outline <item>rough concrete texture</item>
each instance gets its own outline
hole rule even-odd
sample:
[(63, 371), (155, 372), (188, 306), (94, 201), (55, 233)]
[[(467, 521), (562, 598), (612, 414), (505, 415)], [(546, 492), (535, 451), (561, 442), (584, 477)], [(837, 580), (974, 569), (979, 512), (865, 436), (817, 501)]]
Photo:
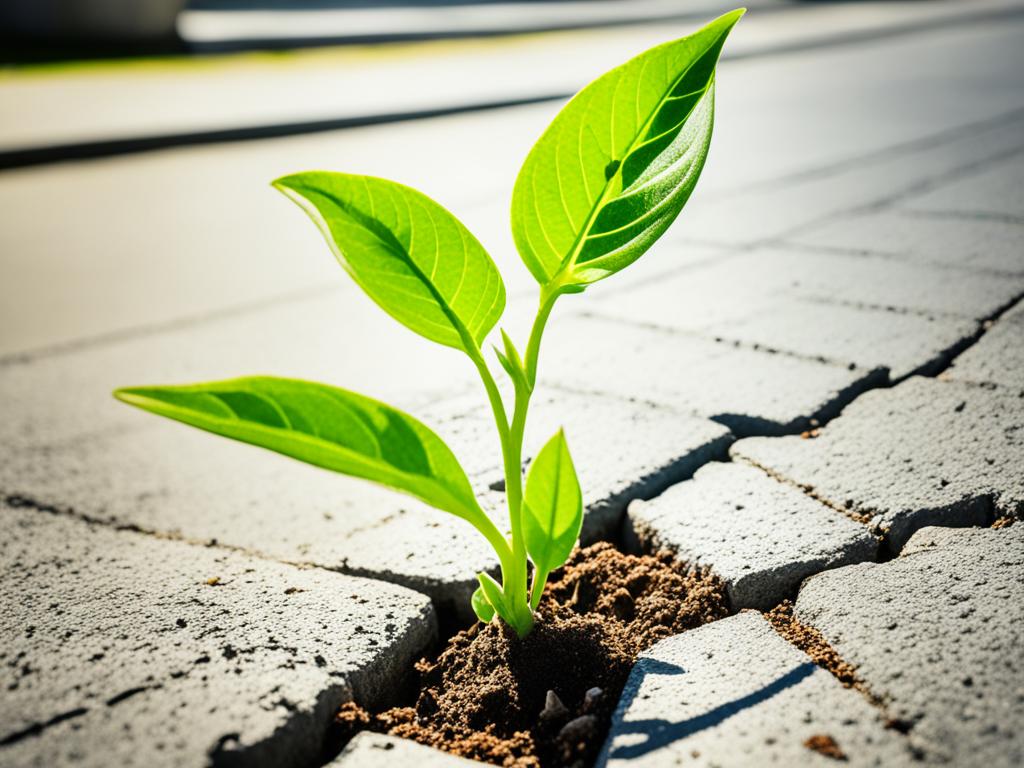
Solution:
[[(133, 428), (88, 440), (16, 451), (0, 467), (0, 492), (17, 503), (71, 509), (86, 517), (203, 542), (213, 541), (293, 562), (306, 563), (392, 581), (428, 593), (443, 608), (453, 607), (465, 619), (471, 618), (468, 599), (476, 585), (475, 572), (495, 569), (498, 563), (486, 541), (465, 522), (400, 494), (121, 407)], [(607, 398), (548, 392), (538, 394), (525, 445), (527, 459), (563, 424), (566, 428), (584, 489), (587, 512), (584, 535), (588, 541), (611, 535), (618, 527), (628, 501), (652, 496), (709, 460), (723, 457), (732, 438), (725, 427), (704, 419)], [(483, 493), (502, 478), (500, 450), (489, 410), (476, 395), (416, 413), (443, 434)], [(496, 522), (507, 527), (503, 495), (489, 494)]]
[(0, 556), (6, 576), (2, 583), (0, 660), (5, 671), (0, 762), (9, 766), (203, 765), (208, 763), (280, 766), (305, 765), (316, 757), (333, 710), (344, 700), (386, 703), (411, 662), (437, 635), (433, 611), (426, 597), (402, 588), (313, 569), (306, 570), (240, 555), (93, 525), (64, 516), (0, 507)]
[(1024, 513), (1024, 433), (1024, 397), (965, 384), (914, 377), (892, 389), (873, 391), (860, 397), (813, 439), (790, 437), (778, 439), (753, 438), (733, 444), (732, 456), (754, 463), (777, 476), (802, 487), (836, 507), (870, 517), (870, 526), (885, 537), (890, 548), (897, 551), (916, 530), (928, 525), (962, 526), (986, 524), (996, 515)]
[(924, 216), (897, 209), (885, 209), (839, 217), (795, 235), (792, 241), (807, 246), (839, 249), (852, 252), (886, 254), (917, 263), (1019, 274), (1024, 273), (1023, 235), (1019, 224), (988, 220)]
[(464, 768), (479, 767), (481, 763), (461, 758), (409, 740), (387, 735), (368, 732), (361, 732), (353, 738), (338, 757), (328, 764), (324, 768), (392, 768), (396, 766), (417, 766), (417, 768)]
[[(961, 217), (1001, 218), (1019, 224), (1024, 224), (1024, 189), (1020, 183), (1024, 173), (1024, 154), (1018, 153), (1015, 157), (1002, 160), (956, 181), (904, 201), (903, 205), (909, 209), (940, 215), (953, 215)], [(1018, 254), (1023, 260), (1024, 255)]]
[[(524, 467), (557, 430), (563, 427), (581, 484), (586, 515), (581, 536), (585, 542), (616, 536), (626, 505), (633, 500), (652, 497), (672, 484), (692, 475), (703, 463), (726, 456), (732, 437), (723, 425), (667, 408), (629, 402), (611, 397), (563, 391), (552, 387), (542, 387), (531, 402), (523, 453)], [(476, 404), (479, 398), (463, 398), (444, 403), (426, 413), (430, 424), (450, 437), (449, 442), (478, 488), (504, 489), (500, 449), (490, 409)], [(503, 496), (495, 501), (504, 504)]]
[(861, 368), (888, 368), (890, 379), (899, 380), (909, 375), (933, 373), (945, 365), (953, 354), (969, 342), (977, 332), (978, 324), (973, 320), (941, 315), (924, 315), (831, 304), (815, 301), (781, 300), (764, 306), (740, 319), (719, 324), (712, 330), (716, 336), (765, 349), (786, 352), (842, 364), (853, 364)]
[(1024, 763), (1021, 727), (1024, 722), (1024, 667), (1019, 650), (1024, 639), (1024, 526), (1017, 524), (1001, 530), (924, 528), (913, 536), (900, 557), (883, 564), (862, 564), (821, 574), (805, 582), (796, 604), (796, 618), (819, 629), (845, 660), (853, 664), (870, 691), (883, 699), (888, 713), (911, 727), (907, 737), (928, 764), (1013, 768)]
[(649, 552), (667, 547), (688, 563), (709, 567), (725, 581), (733, 608), (769, 609), (791, 595), (803, 578), (822, 570), (875, 558), (879, 543), (865, 526), (816, 501), (791, 485), (780, 483), (754, 467), (732, 463), (710, 463), (698, 471), (693, 479), (676, 485), (652, 501), (631, 503), (625, 524), (627, 541)]
[(961, 354), (946, 373), (945, 378), (999, 386), (1011, 391), (1024, 392), (1024, 302), (1021, 302), (992, 324), (978, 342)]
[[(804, 429), (815, 419), (829, 418), (862, 391), (885, 380), (882, 370), (868, 371), (753, 350), (677, 333), (628, 325), (615, 320), (591, 316), (567, 318), (554, 329), (546, 343), (540, 376), (542, 385), (553, 383), (578, 391), (610, 393), (625, 398), (659, 403), (719, 421), (737, 434), (774, 433)], [(581, 339), (592, 341), (581, 345)]]
[[(886, 309), (930, 315), (943, 314), (968, 319), (986, 319), (1024, 293), (1024, 269), (1019, 275), (997, 274), (975, 269), (941, 268), (884, 255), (848, 253), (781, 246), (758, 248), (731, 258), (715, 261), (675, 276), (630, 290), (602, 302), (599, 312), (637, 322), (696, 331), (715, 331), (720, 324), (752, 317), (798, 300), (863, 308)], [(928, 344), (934, 332), (918, 330), (922, 344)]]
[(836, 761), (804, 746), (812, 736), (830, 736), (846, 756), (849, 765), (878, 766), (904, 765), (912, 762), (903, 736), (885, 728), (881, 713), (860, 692), (844, 688), (831, 674), (816, 666), (810, 658), (780, 637), (759, 612), (745, 612), (662, 641), (640, 656), (620, 699), (598, 766), (667, 766), (834, 765)]

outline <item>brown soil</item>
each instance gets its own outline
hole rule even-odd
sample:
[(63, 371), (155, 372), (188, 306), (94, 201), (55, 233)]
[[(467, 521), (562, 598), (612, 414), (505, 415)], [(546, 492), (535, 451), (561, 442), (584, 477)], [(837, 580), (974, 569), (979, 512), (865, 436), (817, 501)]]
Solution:
[(1015, 518), (1010, 516), (1003, 516), (998, 518), (992, 523), (991, 527), (994, 529), (1000, 529), (1004, 528), (1009, 527), (1014, 524)]
[(856, 673), (854, 667), (840, 657), (818, 630), (801, 623), (793, 616), (793, 605), (788, 599), (765, 615), (778, 634), (804, 652), (819, 666), (833, 674), (844, 686), (863, 690), (863, 685)]
[(833, 737), (825, 734), (818, 734), (812, 736), (804, 742), (804, 746), (809, 749), (830, 758), (841, 761), (846, 761), (847, 757), (837, 744)]
[(408, 738), (462, 756), (504, 766), (579, 766), (592, 764), (609, 724), (610, 718), (637, 654), (663, 638), (726, 616), (729, 612), (723, 584), (711, 575), (687, 569), (674, 562), (669, 553), (639, 557), (622, 554), (605, 542), (574, 553), (567, 565), (552, 575), (543, 596), (534, 630), (523, 641), (501, 623), (477, 624), (455, 635), (436, 659), (419, 661), (420, 689), (416, 704), (371, 715), (351, 704), (341, 709), (337, 722), (351, 731), (367, 728)]

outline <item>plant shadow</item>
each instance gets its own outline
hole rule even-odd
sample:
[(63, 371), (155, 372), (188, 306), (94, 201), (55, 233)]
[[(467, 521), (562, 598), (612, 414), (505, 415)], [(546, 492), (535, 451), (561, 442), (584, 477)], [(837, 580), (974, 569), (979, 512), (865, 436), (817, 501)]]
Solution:
[[(796, 685), (814, 673), (816, 666), (812, 661), (797, 666), (771, 682), (748, 694), (725, 703), (699, 715), (675, 723), (658, 717), (619, 723), (613, 726), (616, 734), (639, 734), (645, 737), (641, 742), (612, 748), (608, 757), (618, 759), (633, 759), (655, 751), (667, 745), (717, 725), (746, 709), (758, 705), (787, 689)], [(629, 681), (627, 694), (620, 705), (620, 712), (626, 712), (639, 692), (647, 675), (655, 674), (670, 675), (684, 674), (686, 670), (676, 665), (651, 659), (640, 659), (635, 671), (640, 676), (636, 683)]]

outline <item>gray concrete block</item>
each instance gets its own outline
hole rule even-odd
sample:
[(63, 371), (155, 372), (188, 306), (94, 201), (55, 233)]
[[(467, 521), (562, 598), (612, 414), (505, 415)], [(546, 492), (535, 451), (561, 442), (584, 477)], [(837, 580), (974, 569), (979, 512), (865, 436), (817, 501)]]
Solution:
[(567, 318), (553, 329), (542, 354), (540, 375), (541, 387), (553, 383), (572, 390), (613, 394), (620, 397), (655, 402), (710, 418), (728, 426), (735, 434), (776, 433), (806, 429), (813, 419), (829, 418), (863, 390), (884, 381), (884, 372), (854, 369), (749, 349), (677, 333), (639, 327), (611, 319), (593, 316)]
[(1024, 177), (1024, 154), (1018, 154), (1014, 157), (998, 161), (979, 171), (903, 201), (902, 206), (908, 209), (936, 214), (1001, 218), (1024, 225), (1024, 186), (1021, 182)]
[(690, 332), (772, 350), (866, 368), (886, 367), (895, 379), (940, 368), (978, 329), (974, 321), (991, 317), (1024, 293), (1024, 268), (1018, 276), (944, 268), (877, 255), (852, 254), (773, 247), (722, 259), (600, 300), (593, 313), (636, 323)]
[[(468, 600), (476, 585), (475, 572), (496, 569), (497, 561), (486, 541), (469, 524), (405, 496), (140, 413), (113, 401), (94, 418), (100, 434), (85, 438), (70, 424), (66, 434), (25, 436), (0, 466), (0, 492), (6, 497), (35, 505), (71, 509), (84, 516), (202, 542), (214, 541), (291, 562), (306, 563), (394, 582), (428, 593), (442, 609), (453, 609), (467, 621), (472, 617)], [(724, 426), (673, 411), (604, 398), (543, 390), (537, 394), (526, 438), (527, 459), (561, 426), (565, 426), (580, 473), (587, 507), (584, 536), (588, 542), (617, 531), (628, 501), (652, 496), (709, 460), (724, 457), (731, 437)], [(482, 393), (430, 408), (413, 408), (413, 412), (437, 429), (463, 460), (479, 491), (488, 495), (498, 526), (508, 528), (504, 497), (487, 491), (502, 478), (500, 449), (495, 429)], [(58, 400), (53, 410), (67, 413), (68, 405)], [(55, 415), (40, 413), (44, 425)]]
[(879, 541), (863, 525), (807, 496), (796, 487), (778, 482), (756, 468), (736, 463), (711, 463), (699, 470), (692, 480), (677, 484), (652, 501), (631, 503), (625, 524), (627, 539), (648, 552), (668, 547), (687, 563), (710, 567), (725, 583), (733, 608), (769, 609), (790, 596), (803, 579), (822, 570), (874, 559)]
[(336, 758), (324, 768), (389, 768), (415, 765), (419, 768), (469, 768), (482, 765), (479, 762), (461, 758), (410, 740), (382, 734), (367, 732), (363, 732), (356, 735)]
[(910, 375), (932, 373), (944, 367), (953, 354), (972, 340), (978, 328), (976, 321), (943, 315), (926, 315), (894, 312), (853, 306), (833, 305), (817, 301), (783, 300), (764, 306), (742, 318), (717, 324), (713, 329), (714, 336), (769, 350), (780, 351), (842, 364), (853, 364), (862, 368), (887, 368), (891, 379), (898, 380)]
[(908, 738), (928, 764), (1010, 767), (1024, 763), (1021, 727), (1024, 722), (1024, 666), (1019, 658), (1024, 635), (1024, 526), (1017, 524), (1001, 530), (926, 528), (913, 535), (900, 557), (883, 564), (862, 564), (821, 574), (806, 581), (796, 604), (796, 617), (820, 630), (843, 658), (854, 665), (870, 691), (884, 700), (887, 711), (910, 727)]
[(945, 378), (999, 386), (1011, 391), (1024, 392), (1024, 302), (1021, 302), (992, 324), (976, 343), (956, 358), (950, 369), (944, 374)]
[[(666, 407), (629, 402), (618, 398), (567, 391), (548, 386), (539, 388), (532, 399), (523, 450), (524, 469), (559, 428), (564, 428), (583, 493), (585, 516), (581, 538), (587, 542), (615, 536), (629, 501), (653, 497), (672, 484), (689, 477), (704, 463), (725, 457), (732, 437), (725, 426)], [(478, 398), (458, 398), (428, 410), (428, 422), (446, 436), (478, 488), (504, 490), (504, 477), (498, 440), (489, 408), (477, 404)], [(493, 500), (503, 506), (503, 494)]]
[(899, 209), (886, 209), (837, 217), (793, 236), (791, 241), (808, 246), (838, 249), (853, 252), (887, 254), (917, 263), (1018, 274), (1024, 273), (1024, 233), (1020, 225), (997, 221), (921, 216)]
[(730, 451), (735, 458), (746, 460), (806, 489), (835, 506), (869, 517), (872, 529), (885, 536), (890, 547), (898, 551), (914, 531), (929, 525), (963, 526), (985, 524), (996, 514), (1021, 514), (1024, 510), (1024, 442), (1021, 432), (1024, 421), (1024, 400), (1016, 394), (989, 390), (965, 384), (914, 377), (891, 389), (869, 392), (850, 405), (814, 439), (788, 437), (777, 439), (754, 438), (736, 443)]
[(411, 663), (437, 635), (433, 610), (424, 596), (402, 588), (313, 569), (301, 569), (240, 554), (91, 525), (65, 516), (0, 507), (0, 556), (5, 574), (0, 602), (4, 680), (0, 761), (9, 766), (118, 765), (172, 766), (204, 764), (302, 766), (315, 759), (334, 709), (347, 699), (386, 704)]
[(598, 766), (668, 766), (831, 765), (835, 762), (804, 745), (813, 736), (831, 736), (851, 765), (885, 766), (910, 764), (911, 760), (902, 735), (885, 728), (882, 715), (861, 693), (848, 689), (775, 632), (760, 613), (745, 612), (664, 640), (640, 656), (620, 699)]

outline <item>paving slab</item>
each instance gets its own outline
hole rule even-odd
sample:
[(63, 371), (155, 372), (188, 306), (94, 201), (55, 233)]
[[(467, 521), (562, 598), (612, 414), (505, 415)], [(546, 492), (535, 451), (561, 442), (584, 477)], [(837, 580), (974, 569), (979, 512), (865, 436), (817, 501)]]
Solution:
[[(694, 331), (715, 330), (729, 323), (769, 315), (780, 306), (790, 309), (796, 300), (827, 304), (974, 319), (989, 318), (1024, 294), (1024, 274), (1014, 276), (945, 268), (871, 255), (766, 246), (735, 257), (711, 262), (682, 274), (603, 300), (599, 311), (632, 320)], [(893, 320), (895, 332), (915, 335), (926, 349), (940, 338), (955, 337), (961, 326), (950, 324), (942, 333), (935, 327), (900, 326)], [(830, 324), (840, 327), (838, 346), (849, 356), (857, 352), (854, 342), (842, 340), (844, 322), (869, 327), (882, 321), (877, 318), (838, 315)], [(811, 347), (818, 356), (829, 351), (823, 341)], [(785, 341), (785, 330), (775, 332)]]
[(1024, 393), (1024, 302), (1017, 305), (992, 324), (977, 342), (955, 359), (950, 369), (944, 374), (944, 378), (998, 386)]
[(89, 524), (69, 517), (0, 506), (0, 556), (6, 576), (2, 587), (4, 696), (0, 761), (9, 766), (199, 765), (204, 764), (303, 766), (315, 759), (334, 709), (345, 700), (388, 703), (413, 660), (437, 635), (433, 609), (425, 596), (394, 586), (313, 569), (302, 569), (242, 555)]
[(1018, 224), (989, 220), (939, 216), (923, 216), (898, 208), (851, 214), (837, 217), (794, 235), (791, 241), (810, 247), (830, 248), (859, 253), (887, 254), (917, 263), (934, 264), (968, 269), (1019, 274), (1024, 273), (1024, 227)]
[(742, 613), (664, 640), (640, 656), (620, 699), (598, 766), (669, 766), (834, 765), (836, 761), (804, 746), (814, 736), (830, 736), (851, 765), (878, 766), (908, 765), (912, 760), (903, 736), (885, 728), (882, 714), (859, 692), (843, 687), (831, 674), (815, 665), (810, 658), (780, 637), (758, 611)]
[(775, 439), (753, 438), (733, 444), (732, 457), (748, 461), (838, 507), (869, 518), (871, 529), (884, 536), (889, 547), (897, 552), (916, 530), (929, 525), (965, 526), (987, 524), (994, 516), (1024, 514), (1024, 481), (1019, 468), (1024, 465), (1024, 399), (1017, 394), (995, 391), (966, 384), (914, 377), (891, 389), (869, 392), (857, 399), (813, 439), (789, 437)]
[(1018, 767), (1024, 760), (1021, 726), (1024, 722), (1024, 670), (1019, 651), (1024, 638), (1024, 526), (1017, 524), (999, 530), (926, 528), (913, 535), (899, 558), (883, 564), (862, 564), (820, 574), (805, 582), (794, 609), (798, 619), (818, 629), (848, 663), (852, 663), (872, 694), (882, 698), (889, 713), (909, 727), (908, 738), (927, 764)]
[(687, 563), (708, 567), (724, 581), (733, 607), (768, 610), (792, 595), (802, 579), (820, 571), (876, 558), (878, 541), (865, 526), (807, 496), (797, 488), (772, 479), (759, 469), (741, 464), (715, 462), (702, 467), (692, 479), (675, 485), (651, 501), (634, 501), (629, 507), (625, 524), (625, 537), (632, 548), (653, 551), (666, 547)]
[(972, 341), (979, 328), (977, 321), (947, 315), (906, 313), (861, 307), (829, 304), (821, 301), (778, 300), (739, 319), (721, 322), (712, 330), (716, 337), (770, 350), (786, 352), (831, 362), (853, 364), (862, 368), (887, 368), (890, 380), (896, 381), (914, 374), (933, 374), (944, 368), (955, 353)]
[(541, 356), (539, 376), (542, 386), (552, 383), (576, 391), (604, 393), (635, 400), (653, 402), (712, 419), (729, 427), (736, 435), (781, 433), (809, 428), (813, 419), (829, 418), (863, 390), (884, 381), (885, 372), (829, 364), (740, 347), (690, 335), (637, 326), (598, 316), (565, 318), (552, 327)]
[(400, 765), (415, 765), (419, 768), (471, 768), (482, 763), (455, 756), (410, 740), (388, 735), (366, 732), (361, 732), (354, 737), (337, 757), (324, 768), (389, 768)]
[(901, 205), (908, 209), (932, 214), (1001, 219), (1024, 225), (1024, 187), (1020, 184), (1024, 174), (1024, 154), (1019, 154), (980, 171), (904, 201)]
[[(258, 350), (247, 339), (261, 328), (250, 318), (231, 329), (183, 332), (179, 337), (151, 339), (15, 366), (0, 372), (0, 388), (10, 387), (15, 417), (4, 426), (11, 457), (0, 465), (0, 493), (20, 504), (71, 510), (94, 519), (203, 542), (215, 541), (291, 562), (304, 563), (385, 579), (426, 592), (442, 607), (471, 619), (468, 597), (475, 588), (475, 573), (498, 566), (487, 542), (467, 524), (408, 497), (143, 414), (110, 399), (108, 391), (116, 381), (184, 381), (238, 374), (263, 367), (243, 360), (270, 355), (281, 368), (292, 362), (300, 371), (331, 346), (328, 332), (308, 350), (274, 334), (272, 318), (261, 318), (267, 331)], [(630, 499), (651, 497), (711, 459), (724, 457), (732, 438), (724, 426), (672, 410), (571, 393), (540, 392), (525, 441), (527, 460), (561, 425), (567, 429), (585, 489), (585, 541), (613, 536)], [(503, 495), (488, 490), (502, 479), (500, 448), (482, 391), (432, 407), (409, 408), (438, 431), (461, 457), (479, 492), (488, 497), (496, 523), (507, 526)], [(471, 368), (455, 354), (453, 362)]]
[[(524, 445), (523, 468), (560, 427), (564, 429), (581, 484), (585, 513), (581, 539), (587, 543), (616, 536), (628, 502), (655, 496), (673, 483), (689, 477), (706, 462), (725, 457), (733, 438), (725, 426), (666, 407), (624, 401), (618, 398), (564, 391), (544, 386), (532, 398)], [(477, 488), (504, 490), (504, 475), (490, 408), (478, 405), (475, 398), (459, 398), (429, 410), (430, 422), (443, 434), (450, 434), (449, 441)]]

